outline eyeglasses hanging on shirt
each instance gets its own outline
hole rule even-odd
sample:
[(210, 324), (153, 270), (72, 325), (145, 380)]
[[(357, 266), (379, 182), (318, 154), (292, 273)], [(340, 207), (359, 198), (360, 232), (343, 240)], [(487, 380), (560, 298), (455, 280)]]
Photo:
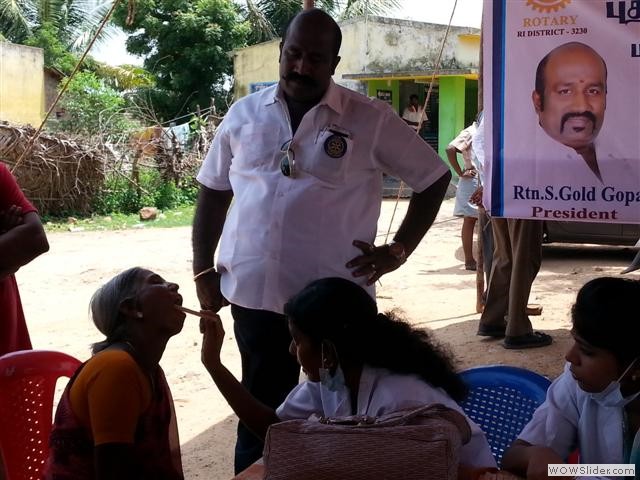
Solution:
[(287, 177), (294, 178), (296, 177), (295, 153), (291, 146), (292, 142), (291, 138), (282, 145), (280, 150), (283, 155), (280, 162), (280, 168), (283, 175)]

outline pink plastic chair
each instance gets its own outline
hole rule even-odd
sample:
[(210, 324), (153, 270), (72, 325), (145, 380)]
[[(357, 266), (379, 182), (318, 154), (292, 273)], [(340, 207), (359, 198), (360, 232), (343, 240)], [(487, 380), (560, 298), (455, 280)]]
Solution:
[(59, 377), (71, 377), (82, 362), (62, 352), (35, 350), (26, 350), (6, 354), (0, 358), (0, 452), (3, 457), (8, 480), (38, 480), (48, 453), (48, 439), (52, 425), (52, 415), (56, 382)]

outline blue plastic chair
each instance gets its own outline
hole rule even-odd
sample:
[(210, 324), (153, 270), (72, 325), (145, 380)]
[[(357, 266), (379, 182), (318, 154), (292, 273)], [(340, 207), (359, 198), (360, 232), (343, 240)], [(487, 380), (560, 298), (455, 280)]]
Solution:
[(535, 410), (546, 399), (546, 392), (551, 382), (544, 376), (522, 368), (498, 365), (471, 368), (461, 372), (462, 377), (469, 387), (469, 396), (460, 404), (467, 416), (480, 426), (485, 433), (493, 454), (499, 467), (504, 453), (531, 418)]

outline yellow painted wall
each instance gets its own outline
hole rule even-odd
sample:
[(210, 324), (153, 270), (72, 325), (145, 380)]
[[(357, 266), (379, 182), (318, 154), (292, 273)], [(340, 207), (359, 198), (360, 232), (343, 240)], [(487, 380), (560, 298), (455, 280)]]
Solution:
[(250, 94), (250, 83), (271, 82), (277, 82), (279, 78), (279, 47), (280, 39), (276, 39), (246, 48), (234, 51), (234, 95), (236, 100)]
[(480, 34), (460, 34), (458, 37), (458, 41), (455, 54), (456, 58), (463, 64), (469, 64), (477, 67), (479, 63), (480, 45)]
[(30, 124), (37, 128), (44, 117), (45, 96), (44, 79), (44, 62), (42, 49), (24, 46), (2, 41), (0, 45), (0, 120), (21, 124)]

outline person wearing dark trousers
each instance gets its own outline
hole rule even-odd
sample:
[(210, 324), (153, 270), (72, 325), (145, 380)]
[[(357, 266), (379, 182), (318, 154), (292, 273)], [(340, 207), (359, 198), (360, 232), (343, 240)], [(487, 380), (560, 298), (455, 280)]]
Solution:
[[(193, 226), (193, 270), (201, 308), (215, 312), (231, 303), (235, 330), (242, 359), (243, 383), (256, 398), (275, 409), (298, 382), (299, 369), (294, 358), (288, 354), (289, 335), (283, 308), (288, 299), (311, 281), (324, 277), (352, 278), (374, 297), (374, 283), (383, 275), (399, 268), (418, 245), (435, 218), (451, 178), (449, 170), (435, 152), (387, 105), (335, 84), (331, 78), (340, 59), (341, 30), (334, 20), (319, 9), (301, 11), (291, 22), (280, 45), (280, 83), (236, 101), (222, 121), (196, 180), (201, 184)], [(383, 172), (401, 179), (414, 191), (404, 219), (390, 244), (374, 245), (381, 202)], [(262, 441), (240, 425), (234, 469), (240, 472), (261, 456)], [(219, 242), (220, 246), (214, 267), (214, 256)]]

